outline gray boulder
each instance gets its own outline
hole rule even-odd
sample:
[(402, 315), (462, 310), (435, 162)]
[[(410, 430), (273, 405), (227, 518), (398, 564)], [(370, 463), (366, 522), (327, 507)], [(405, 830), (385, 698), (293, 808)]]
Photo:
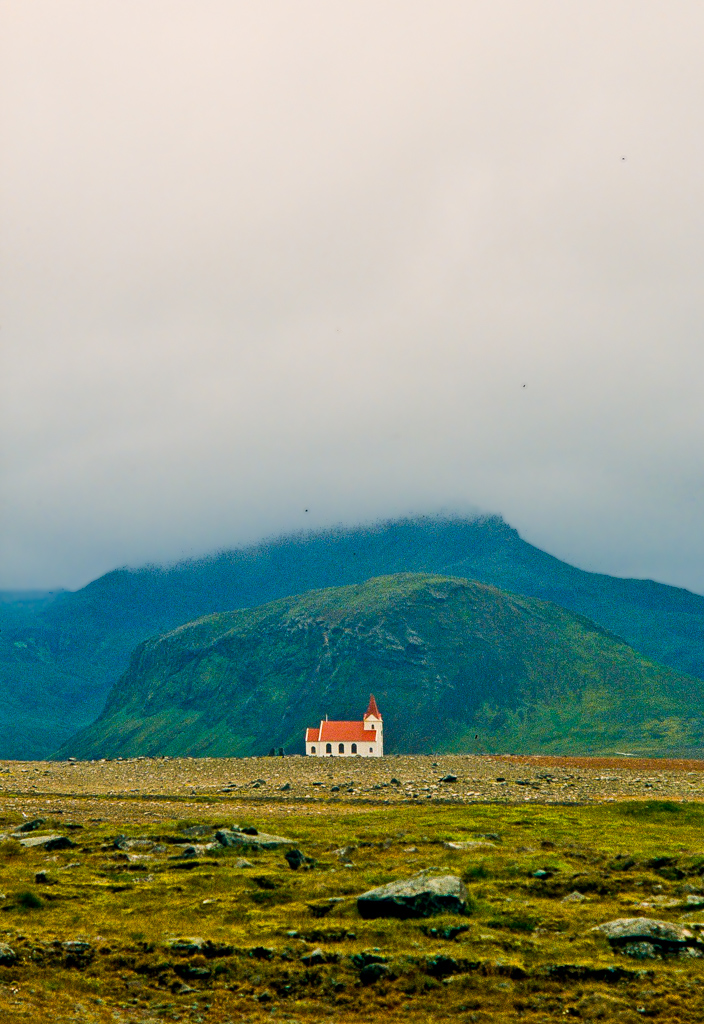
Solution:
[(632, 955), (644, 955), (646, 945), (653, 946), (652, 952), (648, 951), (648, 955), (658, 954), (677, 953), (689, 948), (693, 950), (704, 950), (704, 945), (699, 940), (693, 931), (685, 926), (671, 922), (640, 917), (617, 919), (603, 923), (592, 930), (604, 936), (612, 946)]
[(59, 850), (74, 847), (77, 845), (66, 837), (56, 834), (50, 835), (34, 836), (19, 840), (21, 846), (28, 848), (34, 848), (49, 851)]
[(189, 859), (197, 858), (199, 855), (199, 850), (196, 846), (190, 845), (179, 847), (180, 853), (173, 855), (168, 859), (172, 860)]
[(230, 830), (222, 829), (215, 832), (215, 838), (221, 846), (232, 848), (245, 847), (257, 849), (275, 849), (285, 846), (294, 846), (293, 841), (283, 837), (260, 832), (253, 835), (237, 830)]
[(228, 956), (233, 953), (234, 947), (230, 945), (215, 943), (210, 940), (192, 936), (175, 938), (166, 943), (167, 948), (176, 955), (187, 957), (196, 954), (201, 954), (208, 958)]
[(451, 913), (460, 914), (465, 911), (468, 897), (466, 887), (458, 876), (450, 875), (435, 877), (422, 873), (409, 879), (389, 883), (360, 895), (357, 900), (357, 908), (362, 918), (393, 917), (399, 918), (426, 917), (442, 913)]
[(299, 868), (310, 869), (316, 865), (316, 860), (308, 856), (298, 849), (294, 848), (286, 852), (284, 856), (289, 866), (293, 870), (298, 870)]
[(321, 965), (326, 962), (326, 958), (325, 954), (321, 948), (317, 947), (313, 951), (302, 956), (301, 961), (307, 966), (312, 966)]
[(23, 823), (14, 830), (17, 833), (26, 833), (34, 831), (42, 827), (45, 823), (45, 819), (41, 818), (37, 818)]
[(495, 848), (495, 844), (491, 842), (476, 840), (468, 840), (466, 841), (444, 841), (442, 845), (446, 849), (458, 851), (477, 851), (479, 852), (483, 850), (487, 851)]
[(85, 967), (94, 958), (95, 952), (91, 944), (87, 942), (78, 940), (71, 940), (60, 943), (65, 954), (65, 960), (66, 966), (73, 967)]
[(0, 943), (0, 965), (5, 966), (11, 966), (16, 963), (18, 957), (15, 951), (8, 945), (4, 943)]
[(372, 963), (362, 968), (359, 973), (359, 978), (362, 985), (371, 985), (381, 980), (389, 975), (389, 968), (386, 964)]
[(205, 946), (205, 940), (200, 937), (177, 938), (167, 943), (169, 949), (176, 954), (186, 956), (202, 953)]

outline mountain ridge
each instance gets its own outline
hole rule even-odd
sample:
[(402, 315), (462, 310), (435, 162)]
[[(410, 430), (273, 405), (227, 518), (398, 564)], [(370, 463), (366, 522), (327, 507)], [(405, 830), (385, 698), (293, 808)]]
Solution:
[(249, 756), (265, 753), (272, 745), (303, 753), (303, 729), (329, 714), (332, 719), (358, 720), (373, 690), (384, 715), (386, 753), (482, 752), (607, 754), (619, 747), (649, 754), (700, 750), (704, 724), (698, 713), (704, 699), (704, 682), (658, 665), (639, 655), (625, 641), (589, 619), (553, 604), (464, 579), (430, 574), (404, 573), (372, 579), (362, 584), (311, 591), (258, 606), (204, 617), (139, 645), (98, 720), (62, 747), (61, 756), (91, 757), (164, 753), (197, 756)]
[(142, 641), (205, 614), (255, 605), (317, 588), (352, 584), (393, 572), (424, 571), (466, 577), (513, 592), (552, 601), (603, 625), (652, 659), (685, 673), (704, 677), (704, 597), (664, 584), (594, 574), (571, 566), (523, 541), (517, 531), (497, 515), (471, 518), (428, 516), (288, 536), (170, 566), (112, 570), (78, 591), (37, 596), (35, 602), (0, 602), (0, 756), (26, 758), (47, 756), (100, 714), (112, 686), (126, 669), (132, 650)]

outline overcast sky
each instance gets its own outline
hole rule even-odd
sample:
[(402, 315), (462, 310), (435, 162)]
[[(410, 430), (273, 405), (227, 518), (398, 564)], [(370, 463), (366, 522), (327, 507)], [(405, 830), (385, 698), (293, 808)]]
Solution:
[(75, 587), (118, 565), (168, 560), (252, 541), (273, 533), (422, 511), (499, 511), (529, 541), (586, 569), (654, 578), (704, 592), (704, 4), (692, 0), (1, 0), (0, 188), (3, 496), (1, 587)]

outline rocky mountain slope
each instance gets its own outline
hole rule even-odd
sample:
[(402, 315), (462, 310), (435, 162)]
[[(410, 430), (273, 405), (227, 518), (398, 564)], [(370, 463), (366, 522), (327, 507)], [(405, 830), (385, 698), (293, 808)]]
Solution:
[(98, 720), (64, 746), (63, 754), (85, 758), (136, 754), (256, 755), (274, 746), (302, 752), (303, 729), (328, 714), (332, 718), (359, 719), (372, 689), (384, 714), (386, 753), (458, 751), (601, 753), (633, 749), (642, 754), (695, 752), (704, 744), (704, 682), (652, 663), (606, 629), (551, 603), (519, 596), (468, 580), (427, 574), (398, 574), (351, 586), (313, 591), (253, 608), (208, 616), (141, 644)]
[(114, 570), (74, 593), (35, 595), (0, 594), (0, 757), (45, 757), (100, 713), (112, 685), (126, 669), (132, 649), (141, 641), (203, 615), (256, 605), (316, 588), (360, 583), (372, 577), (399, 572), (429, 572), (470, 578), (518, 593), (549, 600), (586, 616), (625, 638), (638, 652), (682, 672), (704, 677), (704, 597), (650, 581), (620, 579), (579, 570), (528, 544), (500, 518), (458, 519), (423, 517), (352, 528), (292, 536), (174, 566)]

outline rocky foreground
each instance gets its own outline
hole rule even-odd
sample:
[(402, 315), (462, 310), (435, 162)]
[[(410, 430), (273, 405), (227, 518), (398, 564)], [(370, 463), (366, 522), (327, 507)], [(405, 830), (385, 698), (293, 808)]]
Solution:
[(555, 1021), (698, 1024), (704, 1019), (704, 813), (702, 762), (647, 762), (543, 758), (407, 757), (347, 761), (274, 757), (237, 760), (142, 759), (85, 763), (3, 763), (0, 778), (0, 1020), (93, 1024), (257, 1024), (278, 1019), (294, 1024), (360, 1024), (380, 1020), (393, 1024), (458, 1021), (462, 1024), (551, 1024)]
[(396, 756), (380, 758), (319, 758), (298, 756), (247, 758), (175, 758), (161, 757), (87, 761), (39, 762), (0, 762), (0, 793), (40, 796), (66, 795), (111, 797), (162, 796), (228, 800), (372, 802), (529, 803), (597, 803), (630, 799), (704, 800), (704, 761), (621, 758), (568, 758), (537, 756), (495, 756), (443, 755), (439, 756)]

